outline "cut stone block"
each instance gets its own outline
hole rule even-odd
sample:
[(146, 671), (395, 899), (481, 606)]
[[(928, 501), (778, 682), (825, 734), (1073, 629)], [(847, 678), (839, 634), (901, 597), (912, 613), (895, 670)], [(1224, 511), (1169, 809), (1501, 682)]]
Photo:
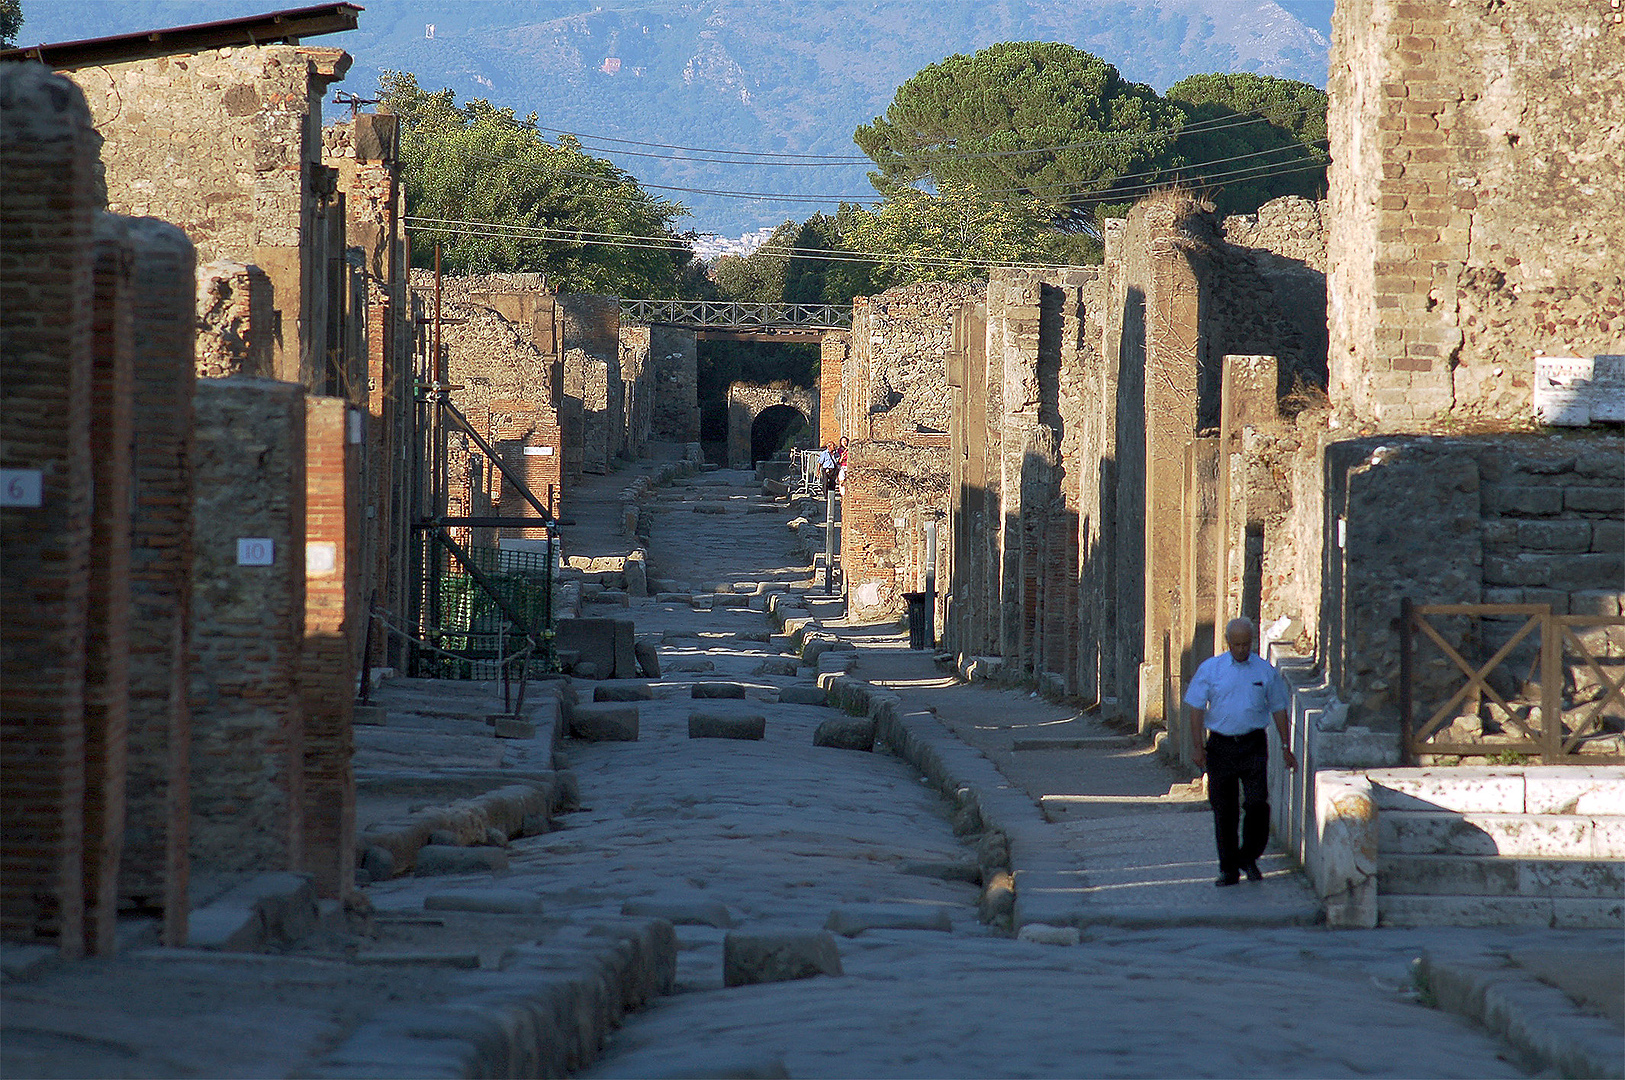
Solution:
[(586, 741), (636, 741), (639, 736), (639, 713), (637, 704), (606, 703), (576, 705), (572, 711), (569, 723), (570, 736)]
[(813, 741), (816, 746), (868, 752), (872, 752), (876, 736), (876, 722), (868, 718), (839, 716), (823, 721), (815, 731)]
[(688, 726), (689, 739), (710, 738), (757, 740), (764, 738), (766, 719), (761, 715), (734, 715), (696, 712), (690, 715)]
[(666, 604), (691, 604), (693, 599), (692, 594), (675, 592), (658, 592), (655, 597), (657, 603)]
[(778, 699), (780, 703), (816, 705), (822, 706), (827, 704), (827, 692), (821, 687), (814, 685), (795, 685), (782, 687), (779, 691)]
[(615, 683), (594, 687), (594, 702), (625, 702), (653, 700), (654, 695), (651, 687), (645, 683)]
[(770, 642), (772, 635), (770, 631), (762, 630), (760, 631), (743, 631), (735, 632), (732, 636), (734, 641), (749, 643), (760, 643), (764, 644)]
[(785, 657), (787, 658), (768, 658), (758, 665), (752, 674), (758, 675), (785, 676), (793, 676), (797, 674), (799, 665), (797, 659)]
[(728, 930), (737, 924), (725, 904), (716, 901), (653, 898), (630, 898), (623, 903), (620, 914), (631, 917), (660, 918), (677, 925), (704, 925)]
[(847, 905), (832, 911), (825, 924), (825, 929), (852, 938), (868, 929), (901, 929), (952, 932), (952, 921), (946, 908), (890, 904)]
[(715, 668), (714, 662), (708, 659), (696, 658), (680, 658), (672, 661), (669, 666), (669, 670), (674, 673), (701, 673), (712, 672)]
[(1017, 935), (1020, 941), (1052, 945), (1071, 946), (1079, 944), (1081, 936), (1077, 926), (1058, 926), (1041, 923), (1029, 923), (1021, 927)]
[(724, 984), (729, 987), (762, 983), (790, 981), (823, 975), (836, 976), (844, 974), (837, 945), (830, 932), (742, 933), (726, 934), (724, 941)]
[(496, 716), (494, 720), (494, 733), (496, 738), (513, 739), (527, 739), (536, 737), (537, 727), (533, 722), (516, 717), (504, 716)]
[(483, 847), (456, 847), (430, 844), (420, 848), (416, 856), (416, 875), (425, 876), (504, 871), (508, 868), (508, 857), (506, 852), (499, 848)]
[(816, 670), (821, 674), (844, 674), (850, 672), (856, 665), (856, 654), (827, 651), (816, 660)]
[(657, 679), (661, 677), (662, 671), (657, 647), (653, 643), (647, 642), (636, 642), (634, 646), (634, 653), (637, 665), (641, 674), (646, 678)]
[(353, 708), (353, 724), (365, 726), (385, 726), (387, 722), (387, 711), (383, 706), (365, 705), (356, 704)]
[(542, 898), (532, 893), (509, 889), (482, 889), (432, 894), (425, 897), (423, 906), (426, 910), (467, 912), (497, 914), (539, 914), (543, 911)]
[(573, 666), (574, 673), (583, 677), (636, 678), (635, 629), (632, 620), (605, 618), (560, 618), (556, 625), (556, 645), (560, 653), (573, 652), (579, 657)]
[(692, 685), (691, 696), (695, 699), (742, 699), (746, 696), (744, 687), (740, 684), (727, 682), (698, 682)]

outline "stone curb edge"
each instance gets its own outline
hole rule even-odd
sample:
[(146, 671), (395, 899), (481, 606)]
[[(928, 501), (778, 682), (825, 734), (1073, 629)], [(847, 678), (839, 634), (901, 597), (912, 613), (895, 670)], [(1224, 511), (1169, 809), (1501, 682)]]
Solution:
[(1562, 991), (1541, 983), (1516, 968), (1490, 969), (1424, 952), (1418, 964), (1421, 980), (1439, 1008), (1473, 1020), (1526, 1056), (1532, 1072), (1579, 1078), (1619, 1078), (1625, 1075), (1625, 1053), (1618, 1028), (1604, 1018), (1577, 1014), (1574, 1005)]
[(609, 919), (586, 924), (574, 942), (578, 953), (561, 961), (558, 942), (515, 947), (499, 971), (470, 972), (456, 981), (461, 995), (434, 1007), (402, 1006), (373, 1015), (306, 1075), (322, 1078), (418, 1077), (565, 1077), (593, 1063), (608, 1033), (620, 1024), (625, 1014), (674, 989), (677, 946), (672, 924), (664, 920)]

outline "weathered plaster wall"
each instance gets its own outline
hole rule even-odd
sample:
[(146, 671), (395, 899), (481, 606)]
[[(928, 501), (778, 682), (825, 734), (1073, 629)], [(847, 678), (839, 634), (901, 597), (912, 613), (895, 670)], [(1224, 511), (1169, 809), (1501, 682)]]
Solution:
[(200, 263), (225, 258), (261, 267), (273, 284), (275, 373), (278, 378), (312, 385), (324, 375), (328, 258), (343, 255), (332, 247), (330, 218), (337, 216), (335, 176), (323, 165), (319, 107), (329, 85), (343, 77), (351, 58), (340, 49), (287, 45), (222, 49), (76, 70), (66, 73), (83, 88), (101, 136), (108, 209), (125, 215), (162, 217), (182, 227), (197, 247)]
[(1395, 430), (1448, 415), (1468, 420), (1529, 417), (1534, 356), (1625, 353), (1625, 233), (1618, 210), (1625, 195), (1625, 27), (1613, 6), (1576, 0), (1539, 4), (1452, 4), (1406, 0), (1350, 0), (1337, 5), (1330, 81), (1331, 213), (1335, 226), (1329, 249), (1332, 395), (1357, 417)]

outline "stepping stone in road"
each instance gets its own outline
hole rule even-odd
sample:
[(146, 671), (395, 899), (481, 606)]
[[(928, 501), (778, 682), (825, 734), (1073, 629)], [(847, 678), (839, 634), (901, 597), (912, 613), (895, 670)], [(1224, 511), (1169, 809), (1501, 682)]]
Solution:
[(952, 932), (952, 923), (947, 909), (939, 906), (924, 906), (887, 904), (845, 906), (832, 911), (826, 923), (826, 929), (852, 938), (869, 929), (902, 929)]
[(427, 910), (468, 912), (494, 914), (540, 914), (542, 910), (542, 899), (537, 895), (519, 890), (505, 889), (483, 889), (431, 894), (425, 897), (423, 906)]
[(415, 873), (422, 876), (501, 871), (508, 869), (508, 857), (506, 852), (499, 848), (485, 847), (469, 848), (430, 844), (420, 848), (415, 858)]
[(670, 672), (677, 673), (700, 673), (713, 672), (715, 668), (714, 662), (708, 659), (696, 658), (681, 658), (673, 660), (667, 667)]
[(838, 948), (832, 934), (825, 932), (729, 933), (724, 938), (724, 984), (728, 987), (761, 983), (788, 981), (825, 975), (844, 975)]
[(758, 665), (753, 674), (758, 675), (793, 676), (797, 674), (799, 663), (793, 658), (768, 658)]
[(689, 716), (688, 733), (690, 739), (703, 738), (715, 738), (749, 740), (762, 740), (765, 735), (766, 716), (755, 714), (742, 715), (696, 712)]
[(780, 688), (778, 695), (779, 703), (815, 705), (822, 706), (827, 704), (827, 692), (821, 687), (814, 685), (793, 685)]
[(637, 741), (639, 734), (639, 713), (637, 704), (607, 702), (603, 703), (577, 705), (571, 711), (569, 730), (571, 736), (586, 741)]
[(737, 924), (726, 906), (719, 901), (653, 898), (631, 898), (622, 904), (621, 915), (632, 917), (659, 918), (664, 919), (676, 925), (706, 925), (722, 929), (729, 929)]
[(687, 593), (669, 592), (661, 592), (656, 594), (656, 602), (662, 604), (691, 604), (692, 600), (692, 595)]
[(654, 695), (650, 686), (645, 683), (618, 683), (597, 685), (594, 690), (594, 702), (627, 702), (653, 700)]
[(765, 629), (760, 631), (742, 631), (734, 632), (731, 636), (734, 641), (752, 643), (770, 643), (773, 634)]
[(660, 678), (662, 673), (657, 647), (653, 642), (635, 642), (634, 652), (638, 668), (645, 677), (656, 679)]
[(813, 740), (815, 746), (872, 752), (876, 736), (876, 724), (873, 719), (856, 717), (839, 716), (823, 721), (816, 729)]
[(746, 695), (744, 687), (740, 684), (728, 682), (695, 682), (691, 690), (691, 697), (695, 699), (744, 699)]

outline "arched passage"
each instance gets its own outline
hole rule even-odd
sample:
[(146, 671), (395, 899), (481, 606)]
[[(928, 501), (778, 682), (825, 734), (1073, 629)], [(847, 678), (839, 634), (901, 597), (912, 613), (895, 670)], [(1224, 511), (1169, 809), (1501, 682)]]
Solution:
[[(735, 382), (728, 389), (728, 464), (734, 468), (748, 468), (757, 460), (769, 457), (783, 445), (782, 439), (799, 420), (809, 444), (818, 438), (814, 418), (817, 414), (817, 399), (815, 391), (785, 383), (765, 385)], [(774, 414), (759, 429), (758, 420), (770, 411)], [(773, 444), (763, 453), (758, 438)], [(773, 440), (775, 430), (780, 438)]]
[(750, 435), (751, 443), (750, 457), (753, 462), (765, 460), (784, 450), (800, 443), (811, 444), (814, 435), (809, 418), (798, 409), (786, 403), (763, 408), (752, 423)]

